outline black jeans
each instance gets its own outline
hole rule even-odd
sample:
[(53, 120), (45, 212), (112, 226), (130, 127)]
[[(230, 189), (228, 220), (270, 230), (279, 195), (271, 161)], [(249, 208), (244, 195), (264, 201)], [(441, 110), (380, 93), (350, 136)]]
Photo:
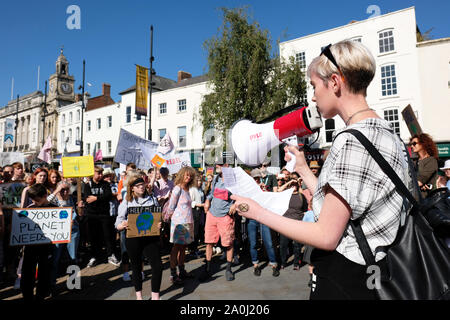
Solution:
[(293, 246), (294, 259), (293, 263), (295, 267), (295, 265), (300, 265), (300, 254), (302, 246), (303, 245), (293, 240), (289, 238), (288, 238), (281, 234), (280, 235), (280, 251), (281, 261), (282, 265), (286, 265), (287, 261), (287, 253), (289, 244), (292, 240)]
[(91, 244), (91, 256), (94, 258), (99, 259), (101, 254), (102, 246), (104, 240), (106, 247), (108, 257), (114, 253), (114, 240), (115, 232), (112, 218), (108, 215), (89, 215), (87, 219), (88, 234), (89, 240)]
[(49, 293), (52, 262), (53, 244), (43, 244), (39, 245), (25, 246), (23, 260), (21, 278), (21, 288), (24, 300), (29, 301), (33, 301), (33, 292), (35, 285), (36, 266), (38, 265), (38, 282), (36, 290), (36, 300), (43, 300)]
[(126, 244), (128, 255), (131, 261), (132, 277), (133, 283), (136, 291), (142, 291), (142, 278), (141, 274), (142, 270), (142, 256), (143, 254), (149, 259), (152, 271), (152, 278), (151, 282), (152, 292), (160, 292), (160, 289), (162, 278), (163, 267), (161, 259), (160, 246), (160, 240), (159, 236), (148, 236), (146, 237), (126, 238)]

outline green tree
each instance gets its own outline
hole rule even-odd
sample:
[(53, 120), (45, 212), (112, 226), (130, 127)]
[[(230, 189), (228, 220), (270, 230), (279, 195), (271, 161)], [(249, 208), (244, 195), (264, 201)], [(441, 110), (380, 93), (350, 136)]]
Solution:
[(211, 93), (205, 96), (200, 107), (200, 120), (204, 131), (212, 127), (223, 133), (237, 120), (245, 118), (254, 121), (259, 121), (269, 116), (273, 113), (289, 105), (302, 102), (306, 91), (306, 85), (302, 71), (299, 65), (295, 62), (293, 57), (288, 61), (281, 61), (278, 55), (271, 55), (271, 41), (267, 30), (262, 30), (257, 22), (249, 23), (249, 19), (245, 8), (230, 9), (222, 8), (224, 19), (218, 35), (206, 41), (204, 45), (208, 54), (208, 76)]

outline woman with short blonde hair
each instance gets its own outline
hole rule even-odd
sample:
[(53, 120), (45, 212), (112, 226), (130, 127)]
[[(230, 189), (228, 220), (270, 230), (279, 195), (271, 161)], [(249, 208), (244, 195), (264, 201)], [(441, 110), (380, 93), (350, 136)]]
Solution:
[[(348, 132), (336, 135), (319, 177), (315, 176), (309, 167), (305, 157), (304, 151), (292, 146), (285, 147), (285, 152), (289, 151), (295, 156), (296, 162), (294, 170), (299, 174), (313, 195), (313, 207), (315, 223), (292, 220), (269, 211), (250, 199), (232, 195), (239, 213), (249, 219), (254, 219), (289, 238), (315, 248), (311, 256), (311, 263), (314, 267), (310, 299), (377, 299), (376, 291), (368, 286), (369, 271), (349, 222), (358, 219), (375, 260), (381, 263), (385, 263), (385, 254), (376, 248), (392, 244), (398, 232), (401, 216), (406, 213), (403, 206), (403, 198), (396, 190), (395, 185), (373, 159), (355, 136)], [(368, 87), (375, 73), (375, 61), (368, 49), (358, 42), (346, 40), (329, 46), (325, 47), (320, 56), (314, 59), (308, 69), (308, 75), (315, 94), (312, 98), (323, 117), (327, 119), (339, 116), (344, 122), (348, 129), (355, 129), (364, 135), (382, 155), (399, 177), (412, 190), (412, 185), (408, 170), (407, 152), (403, 143), (386, 120), (380, 118), (369, 106), (365, 98)], [(292, 158), (287, 154), (284, 159), (288, 161)]]

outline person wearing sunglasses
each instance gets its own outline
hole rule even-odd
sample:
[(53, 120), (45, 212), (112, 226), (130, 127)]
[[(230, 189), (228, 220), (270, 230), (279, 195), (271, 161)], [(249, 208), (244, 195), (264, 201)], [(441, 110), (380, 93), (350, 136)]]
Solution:
[[(388, 178), (358, 140), (351, 133), (341, 133), (335, 138), (318, 177), (313, 174), (307, 163), (304, 152), (293, 146), (285, 147), (285, 160), (290, 161), (291, 157), (287, 152), (291, 152), (297, 160), (294, 169), (300, 176), (313, 195), (313, 207), (315, 223), (293, 220), (269, 211), (251, 199), (233, 195), (238, 213), (249, 219), (254, 219), (289, 238), (315, 248), (311, 255), (311, 262), (314, 266), (310, 296), (311, 300), (334, 299), (357, 299), (372, 300), (377, 299), (376, 289), (367, 285), (369, 274), (365, 261), (349, 224), (349, 220), (361, 218), (361, 225), (376, 261), (383, 264), (384, 253), (376, 251), (377, 247), (391, 244), (396, 237), (403, 212), (403, 198), (396, 190), (394, 183)], [(393, 169), (407, 185), (411, 186), (405, 147), (388, 122), (378, 116), (376, 112), (370, 108), (366, 100), (367, 88), (374, 77), (376, 69), (375, 60), (369, 50), (361, 43), (349, 40), (345, 40), (324, 48), (323, 52), (310, 63), (307, 73), (315, 93), (312, 98), (321, 114), (326, 119), (339, 116), (348, 128), (356, 129), (366, 136), (380, 152)]]
[(430, 135), (424, 133), (420, 133), (422, 134), (417, 134), (411, 137), (410, 142), (411, 150), (418, 155), (417, 167), (416, 171), (419, 186), (422, 192), (422, 196), (426, 197), (429, 192), (436, 188), (436, 184), (438, 168), (438, 150), (436, 145)]
[(71, 239), (70, 243), (64, 244), (55, 244), (53, 254), (53, 263), (51, 277), (52, 295), (56, 295), (55, 287), (59, 269), (59, 261), (64, 248), (67, 248), (70, 258), (70, 265), (78, 265), (79, 262), (78, 257), (78, 248), (80, 236), (80, 231), (77, 216), (77, 212), (75, 204), (70, 194), (70, 183), (64, 180), (57, 182), (55, 192), (48, 196), (47, 199), (50, 203), (57, 205), (59, 207), (72, 207), (72, 222)]

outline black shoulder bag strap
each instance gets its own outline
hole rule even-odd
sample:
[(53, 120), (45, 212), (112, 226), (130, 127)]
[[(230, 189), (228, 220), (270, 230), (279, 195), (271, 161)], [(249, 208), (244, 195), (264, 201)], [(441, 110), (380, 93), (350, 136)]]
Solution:
[[(408, 199), (413, 206), (418, 206), (417, 201), (389, 164), (380, 153), (373, 145), (360, 131), (353, 129), (349, 129), (342, 132), (341, 133), (347, 132), (355, 136), (366, 149), (383, 171), (392, 181), (395, 185), (399, 193), (408, 198)], [(371, 250), (367, 240), (362, 230), (360, 223), (360, 218), (355, 220), (350, 220), (350, 224), (355, 235), (358, 245), (360, 248), (365, 261), (367, 265), (371, 265), (375, 264), (375, 258)]]

